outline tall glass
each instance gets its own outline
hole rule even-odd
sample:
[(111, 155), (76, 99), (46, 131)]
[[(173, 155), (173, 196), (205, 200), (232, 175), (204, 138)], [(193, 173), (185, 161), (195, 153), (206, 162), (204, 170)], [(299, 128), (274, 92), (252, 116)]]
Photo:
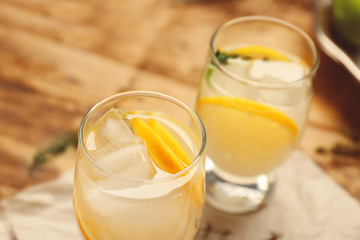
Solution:
[(197, 112), (205, 126), (208, 135), (206, 186), (206, 199), (208, 203), (216, 208), (229, 213), (242, 213), (256, 210), (265, 204), (275, 184), (274, 171), (293, 151), (301, 138), (306, 122), (313, 89), (313, 82), (319, 62), (318, 53), (314, 44), (310, 37), (296, 27), (283, 21), (267, 17), (253, 16), (235, 19), (228, 22), (219, 27), (212, 36), (210, 44), (210, 56), (204, 71), (198, 93)]
[[(159, 93), (143, 91), (136, 91), (117, 94), (101, 101), (91, 108), (84, 118), (80, 126), (79, 137), (78, 158), (76, 164), (74, 183), (74, 207), (80, 227), (84, 237), (89, 240), (105, 239), (109, 240), (114, 239), (193, 239), (197, 232), (202, 214), (204, 202), (205, 154), (205, 133), (202, 123), (194, 111), (181, 102), (169, 96)], [(138, 125), (133, 125), (140, 119), (141, 123), (159, 122), (160, 130), (142, 135), (142, 129), (138, 130)], [(189, 163), (182, 165), (179, 171), (167, 160), (180, 161), (184, 155), (188, 155)], [(182, 155), (176, 152), (180, 148), (184, 149)], [(165, 137), (160, 133), (169, 133)], [(175, 142), (170, 143), (171, 137)], [(161, 152), (158, 156), (156, 151)], [(175, 157), (169, 158), (170, 154)]]

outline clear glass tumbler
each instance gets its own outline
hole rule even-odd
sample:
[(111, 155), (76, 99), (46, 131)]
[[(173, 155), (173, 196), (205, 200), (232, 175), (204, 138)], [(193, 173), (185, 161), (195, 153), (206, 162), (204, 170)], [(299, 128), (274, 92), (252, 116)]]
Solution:
[(117, 94), (101, 101), (92, 107), (81, 123), (79, 134), (79, 143), (74, 182), (74, 207), (80, 228), (85, 238), (90, 240), (105, 239), (172, 239), (176, 240), (193, 239), (198, 230), (203, 210), (205, 186), (205, 132), (201, 121), (193, 110), (181, 102), (172, 97), (159, 93), (144, 91), (134, 91)]
[(263, 206), (273, 189), (275, 181), (273, 171), (293, 152), (301, 138), (306, 122), (313, 89), (313, 82), (319, 62), (319, 56), (314, 43), (308, 35), (296, 27), (286, 22), (273, 18), (258, 16), (251, 16), (234, 19), (220, 26), (212, 36), (210, 44), (210, 55), (203, 74), (199, 89), (196, 111), (202, 120), (206, 128), (208, 143), (207, 151), (206, 196), (207, 202), (214, 207), (228, 213), (243, 213), (255, 210)]

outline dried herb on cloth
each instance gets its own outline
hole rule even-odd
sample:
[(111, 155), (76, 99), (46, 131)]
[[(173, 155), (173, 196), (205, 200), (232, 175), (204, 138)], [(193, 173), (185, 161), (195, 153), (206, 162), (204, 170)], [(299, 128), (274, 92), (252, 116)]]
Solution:
[(283, 235), (281, 233), (271, 232), (270, 233), (270, 237), (265, 240), (280, 240), (278, 239), (282, 238)]
[(319, 154), (328, 154), (332, 156), (332, 161), (337, 165), (344, 165), (356, 163), (360, 164), (360, 132), (358, 132), (354, 130), (346, 128), (341, 130), (341, 133), (349, 139), (349, 141), (347, 142), (337, 142), (333, 144), (330, 148), (321, 147), (321, 146), (316, 148), (316, 153)]

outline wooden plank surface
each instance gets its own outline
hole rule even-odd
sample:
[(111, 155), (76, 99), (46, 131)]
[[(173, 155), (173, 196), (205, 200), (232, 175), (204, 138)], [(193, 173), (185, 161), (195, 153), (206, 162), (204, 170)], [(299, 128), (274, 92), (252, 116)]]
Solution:
[[(89, 108), (99, 100), (117, 92), (139, 89), (153, 90), (170, 94), (191, 106), (195, 105), (196, 91), (207, 55), (210, 36), (219, 25), (232, 18), (248, 15), (263, 15), (277, 17), (293, 23), (313, 37), (313, 16), (311, 0), (296, 1), (292, 0), (244, 0), (240, 1), (148, 0), (135, 1), (127, 0), (80, 0), (76, 1), (64, 0), (51, 1), (47, 0), (1, 0), (0, 5), (0, 199), (8, 197), (29, 185), (56, 177), (62, 170), (71, 167), (75, 160), (75, 150), (71, 149), (44, 167), (31, 168), (34, 154), (48, 145), (67, 130), (77, 130), (81, 119)], [(321, 53), (321, 63), (315, 86), (315, 94), (309, 118), (309, 123), (300, 147), (330, 175), (356, 198), (360, 201), (360, 161), (354, 161), (342, 165), (336, 164), (331, 156), (315, 154), (314, 150), (321, 145), (328, 147), (338, 141), (349, 141), (341, 135), (339, 130), (346, 126), (355, 128), (360, 126), (360, 91), (359, 86), (344, 69)]]

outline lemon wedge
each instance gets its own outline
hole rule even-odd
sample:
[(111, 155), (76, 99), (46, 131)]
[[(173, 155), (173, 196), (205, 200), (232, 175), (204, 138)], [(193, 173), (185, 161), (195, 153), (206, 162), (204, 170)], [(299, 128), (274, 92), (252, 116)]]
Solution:
[(131, 124), (136, 134), (144, 140), (149, 150), (151, 156), (155, 164), (161, 169), (167, 172), (172, 173), (176, 173), (182, 170), (191, 163), (189, 158), (186, 153), (181, 146), (171, 134), (160, 123), (153, 119), (148, 120), (147, 122), (140, 118), (136, 118), (132, 120)]
[(274, 49), (263, 46), (256, 45), (253, 45), (249, 46), (238, 48), (234, 50), (224, 52), (228, 55), (237, 55), (243, 58), (258, 59), (277, 60), (281, 61), (290, 62), (290, 59), (278, 51)]
[(183, 165), (187, 166), (191, 164), (192, 163), (186, 152), (178, 142), (165, 127), (155, 120), (153, 119), (149, 119), (148, 122), (149, 125), (163, 140), (176, 156), (180, 159), (183, 164)]
[[(131, 124), (136, 134), (144, 140), (149, 150), (151, 156), (155, 164), (161, 169), (170, 173), (176, 173), (184, 169), (191, 164), (191, 161), (187, 154), (180, 144), (170, 132), (159, 122), (151, 118), (146, 121), (140, 118), (136, 118), (132, 120)], [(190, 187), (188, 193), (192, 199), (191, 203), (198, 208), (202, 207), (204, 200), (204, 178), (201, 174), (194, 176), (199, 180), (196, 180), (194, 187)], [(193, 185), (194, 181), (190, 181), (186, 184)]]

